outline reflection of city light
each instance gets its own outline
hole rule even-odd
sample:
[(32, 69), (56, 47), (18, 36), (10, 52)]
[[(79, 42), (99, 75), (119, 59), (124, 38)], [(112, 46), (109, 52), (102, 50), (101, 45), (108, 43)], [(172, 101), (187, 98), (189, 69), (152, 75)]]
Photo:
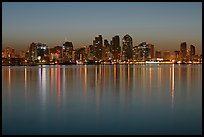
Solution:
[(172, 101), (172, 107), (174, 107), (174, 86), (175, 88), (174, 81), (174, 63), (172, 66), (172, 87), (171, 87), (172, 89), (171, 93)]
[(150, 72), (149, 77), (150, 77), (149, 80), (150, 84), (150, 88), (151, 88), (152, 76), (152, 67), (150, 67), (149, 74)]
[(11, 86), (11, 72), (10, 67), (9, 65), (8, 72), (8, 81), (9, 79), (8, 84), (8, 88), (9, 94), (10, 96)]
[(114, 65), (114, 93), (115, 95), (116, 87), (116, 67), (118, 66)]
[(60, 96), (60, 66), (59, 64), (57, 69), (58, 73), (57, 78), (58, 84), (58, 96)]
[(27, 87), (27, 68), (25, 66), (24, 72), (25, 74), (24, 73), (25, 86), (25, 90)]
[(85, 70), (84, 75), (84, 81), (85, 89), (84, 92), (86, 96), (87, 84), (87, 66), (85, 64), (85, 67), (84, 72)]

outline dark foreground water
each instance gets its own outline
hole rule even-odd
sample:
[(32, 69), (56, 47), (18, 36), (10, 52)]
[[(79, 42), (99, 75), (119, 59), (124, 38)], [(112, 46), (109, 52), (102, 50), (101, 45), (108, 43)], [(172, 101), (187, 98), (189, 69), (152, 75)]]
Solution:
[(62, 65), (50, 66), (24, 66), (2, 67), (2, 133), (5, 134), (202, 134), (202, 65), (152, 65), (147, 65), (100, 65), (96, 66), (92, 65), (66, 66)]

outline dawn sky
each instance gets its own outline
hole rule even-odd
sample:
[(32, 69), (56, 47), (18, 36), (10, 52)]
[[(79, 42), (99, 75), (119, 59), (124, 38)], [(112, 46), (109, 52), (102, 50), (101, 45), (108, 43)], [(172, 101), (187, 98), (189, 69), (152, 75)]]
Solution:
[(155, 45), (155, 50), (180, 50), (180, 43), (186, 40), (188, 48), (192, 44), (196, 46), (196, 53), (201, 55), (202, 45), (202, 2), (174, 2), (176, 3), (170, 2), (161, 3), (155, 2), (146, 2), (142, 3), (136, 2), (72, 2), (61, 3), (63, 2), (56, 3), (46, 2), (47, 3), (39, 2), (2, 2), (2, 47), (10, 46), (16, 49), (27, 49), (31, 42), (38, 42), (47, 43), (48, 47), (61, 46), (67, 36), (67, 41), (72, 41), (75, 48), (89, 45), (93, 43), (94, 37), (100, 34), (103, 36), (103, 40), (106, 39), (110, 42), (113, 36), (120, 35), (120, 41), (125, 34), (129, 34), (133, 39), (133, 47), (144, 41)]

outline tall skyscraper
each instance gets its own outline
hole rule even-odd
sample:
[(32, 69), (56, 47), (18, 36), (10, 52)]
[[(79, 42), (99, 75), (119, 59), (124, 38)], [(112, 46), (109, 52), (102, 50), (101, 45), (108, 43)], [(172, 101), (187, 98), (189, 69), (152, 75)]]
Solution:
[(113, 59), (115, 60), (120, 59), (120, 53), (121, 49), (120, 44), (120, 40), (118, 35), (117, 35), (112, 38), (111, 47), (111, 51), (113, 55)]
[(180, 46), (180, 51), (181, 59), (183, 60), (184, 59), (185, 60), (187, 53), (187, 46), (186, 42), (182, 42)]
[(195, 55), (195, 46), (191, 45), (190, 46), (190, 55), (193, 56)]
[(108, 59), (111, 58), (111, 45), (109, 43), (107, 39), (105, 39), (104, 42), (104, 49), (105, 55), (104, 59), (106, 60), (110, 60)]
[(122, 59), (125, 60), (132, 59), (132, 55), (133, 43), (132, 38), (127, 34), (123, 37), (122, 42), (123, 45), (122, 50)]
[(62, 48), (63, 52), (62, 53), (62, 57), (64, 57), (65, 61), (70, 61), (72, 57), (73, 46), (72, 42), (70, 42), (66, 41), (63, 45)]
[(191, 45), (190, 46), (190, 60), (193, 60), (195, 55), (195, 46)]
[(94, 50), (93, 53), (94, 51), (94, 56), (96, 60), (98, 60), (102, 59), (102, 52), (103, 48), (102, 35), (97, 35), (99, 36), (94, 38), (96, 39), (93, 41), (93, 46)]
[(29, 50), (29, 59), (30, 61), (34, 61), (37, 60), (37, 43), (32, 42), (30, 45)]
[(154, 58), (154, 45), (150, 44), (148, 44), (148, 48), (149, 58), (152, 59)]
[(138, 46), (134, 46), (133, 49), (133, 60), (139, 60), (139, 51)]
[(37, 46), (36, 45), (37, 51), (37, 59), (40, 60), (44, 60), (49, 61), (49, 50), (47, 45), (43, 43), (38, 43), (36, 44)]
[(147, 44), (145, 43), (147, 42), (143, 42), (138, 45), (139, 55), (139, 59), (143, 61), (147, 60), (149, 56), (149, 49)]

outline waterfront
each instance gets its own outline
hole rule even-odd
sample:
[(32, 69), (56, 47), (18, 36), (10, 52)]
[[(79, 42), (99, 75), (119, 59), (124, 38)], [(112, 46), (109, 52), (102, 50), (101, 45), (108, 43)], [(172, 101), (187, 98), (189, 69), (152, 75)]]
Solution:
[(202, 64), (191, 64), (187, 65), (177, 64), (146, 64), (144, 65), (59, 65), (27, 66), (2, 66), (2, 133), (5, 134), (202, 134)]

